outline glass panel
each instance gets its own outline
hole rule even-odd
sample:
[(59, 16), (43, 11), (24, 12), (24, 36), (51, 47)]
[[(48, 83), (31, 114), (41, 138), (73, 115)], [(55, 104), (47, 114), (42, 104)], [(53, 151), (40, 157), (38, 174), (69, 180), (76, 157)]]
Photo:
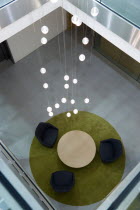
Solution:
[(0, 8), (1, 8), (10, 3), (16, 0), (0, 0)]
[(115, 12), (137, 26), (140, 27), (140, 4), (139, 0), (132, 0), (134, 1), (126, 0), (119, 0), (115, 1), (111, 0), (101, 0), (101, 4), (102, 3), (106, 6), (113, 10)]
[(20, 210), (22, 209), (18, 203), (16, 201), (11, 195), (7, 189), (0, 183), (0, 209), (9, 210), (9, 209)]
[[(41, 195), (44, 195), (42, 194), (37, 186), (22, 168), (17, 160), (3, 143), (0, 142), (0, 146), (1, 150), (0, 155), (0, 165), (1, 169), (0, 174), (0, 210), (17, 210), (26, 209), (31, 210), (37, 208), (35, 209), (41, 210), (45, 209), (45, 210), (49, 209), (53, 209), (51, 203)], [(41, 201), (42, 198), (44, 202)], [(47, 206), (44, 204), (47, 203)]]

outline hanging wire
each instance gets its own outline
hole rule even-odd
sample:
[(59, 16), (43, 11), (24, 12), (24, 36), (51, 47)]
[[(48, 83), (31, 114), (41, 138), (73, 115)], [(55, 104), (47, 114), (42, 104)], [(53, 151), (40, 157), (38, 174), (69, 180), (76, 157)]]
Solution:
[[(88, 2), (89, 4), (88, 0), (87, 0), (86, 4), (87, 2), (86, 6), (87, 12), (88, 15), (88, 6), (89, 6)], [(87, 31), (87, 27), (89, 26), (86, 25), (85, 35), (86, 37)], [(87, 23), (87, 19), (88, 19), (86, 14), (86, 21)]]
[(93, 30), (91, 29), (92, 30), (91, 33), (91, 40), (92, 38), (91, 43), (91, 50), (90, 61), (90, 65), (92, 62), (92, 55), (94, 42), (94, 35), (95, 35)]
[[(62, 8), (61, 9), (62, 13), (62, 17), (63, 31), (63, 39), (64, 53), (64, 67), (65, 75), (67, 75), (67, 65), (66, 50), (66, 43), (65, 28), (65, 22), (64, 13), (63, 4), (63, 0), (62, 1)], [(67, 103), (66, 101), (67, 105), (66, 103), (66, 109), (68, 109), (68, 105), (69, 101), (68, 99), (69, 95), (68, 96), (69, 89), (66, 89), (66, 95)]]
[[(88, 14), (89, 4), (89, 0), (87, 0), (86, 5), (86, 12), (87, 10), (86, 19), (86, 23), (88, 20)], [(87, 37), (88, 31), (88, 26), (86, 24), (85, 37)], [(88, 91), (87, 94), (85, 95), (88, 95)], [(90, 58), (89, 61), (90, 63)], [(92, 44), (91, 43), (91, 45), (92, 45)]]
[[(44, 10), (44, 6), (43, 4), (40, 8), (42, 7), (41, 13), (41, 17), (39, 21), (40, 21), (40, 29), (41, 31), (41, 27), (44, 25), (42, 24), (45, 24), (44, 20), (45, 14)], [(39, 63), (40, 63), (40, 69), (43, 65), (43, 61), (40, 50), (40, 46), (36, 51)], [(46, 98), (47, 102), (47, 106), (50, 106), (49, 97), (48, 90), (50, 87), (46, 90), (44, 91), (47, 91)], [(46, 69), (46, 66), (45, 67)], [(46, 106), (45, 107), (46, 109)]]
[[(61, 53), (60, 41), (59, 30), (58, 18), (58, 14), (56, 10), (56, 18), (57, 28), (56, 26), (57, 30), (57, 34), (59, 35), (57, 35), (58, 49), (59, 56), (60, 64), (60, 68), (61, 72), (63, 68), (62, 62)], [(57, 102), (57, 98), (55, 98), (55, 102)], [(62, 13), (62, 15), (63, 15), (63, 14)]]
[(63, 31), (63, 39), (64, 53), (64, 64), (65, 74), (67, 74), (67, 66), (66, 53), (66, 44), (65, 31), (65, 27), (64, 29), (65, 25), (64, 15), (63, 4), (63, 0), (62, 1), (62, 10), (61, 8), (62, 12), (62, 17)]
[(58, 49), (60, 62), (60, 69), (62, 70), (63, 69), (62, 64), (61, 52), (60, 41), (59, 31), (58, 22), (58, 16), (56, 11), (56, 18), (57, 28), (57, 32), (58, 36), (57, 34), (58, 44)]
[(72, 100), (73, 98), (73, 87), (74, 89), (73, 84), (74, 70), (73, 56), (73, 24), (71, 21), (71, 58), (72, 64), (71, 62), (72, 66), (72, 77), (71, 81), (72, 89), (72, 95), (71, 93), (72, 96)]

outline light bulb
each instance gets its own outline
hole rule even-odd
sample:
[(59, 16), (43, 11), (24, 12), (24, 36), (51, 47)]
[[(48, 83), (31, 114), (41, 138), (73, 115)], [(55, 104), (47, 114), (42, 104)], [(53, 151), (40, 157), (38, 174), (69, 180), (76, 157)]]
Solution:
[(85, 46), (86, 45), (89, 43), (89, 39), (86, 37), (85, 36), (82, 40), (82, 42)]
[(76, 21), (76, 26), (81, 26), (82, 24), (82, 22), (79, 18), (77, 22)]
[(74, 114), (78, 114), (78, 109), (74, 109), (73, 112)]
[(69, 112), (65, 115), (67, 115), (67, 117), (71, 117), (71, 113)]
[(69, 84), (65, 84), (64, 87), (65, 89), (69, 89)]
[(43, 34), (47, 34), (49, 32), (49, 28), (47, 26), (43, 26), (41, 27), (41, 31)]
[(51, 107), (47, 107), (47, 112), (52, 112), (52, 108)]
[(73, 83), (76, 84), (78, 83), (78, 80), (77, 79), (73, 79)]
[(55, 105), (56, 110), (57, 109), (61, 106), (57, 103)]
[(65, 81), (68, 81), (69, 80), (69, 76), (67, 75), (65, 75), (64, 78)]
[(67, 101), (67, 99), (66, 98), (62, 98), (61, 101), (62, 103), (66, 103)]
[(51, 3), (57, 3), (59, 1), (57, 0), (50, 0)]
[(85, 98), (84, 102), (87, 103), (89, 103), (89, 98)]
[(75, 104), (75, 100), (73, 99), (72, 98), (70, 102), (72, 103), (70, 104)]
[(44, 44), (48, 43), (47, 42), (47, 39), (44, 37), (41, 38), (41, 43)]
[(82, 53), (79, 57), (80, 62), (81, 61), (84, 61), (85, 59), (85, 55), (83, 54)]
[(46, 90), (48, 88), (48, 84), (46, 83), (44, 83), (43, 86)]
[(91, 10), (91, 14), (94, 18), (95, 17), (99, 14), (99, 9), (97, 7), (93, 7)]
[(79, 19), (77, 15), (73, 15), (71, 19), (72, 23), (75, 24), (76, 24)]
[(49, 116), (52, 117), (53, 116), (53, 112), (49, 112)]
[(45, 74), (46, 73), (46, 69), (45, 68), (41, 68), (40, 71), (41, 74)]

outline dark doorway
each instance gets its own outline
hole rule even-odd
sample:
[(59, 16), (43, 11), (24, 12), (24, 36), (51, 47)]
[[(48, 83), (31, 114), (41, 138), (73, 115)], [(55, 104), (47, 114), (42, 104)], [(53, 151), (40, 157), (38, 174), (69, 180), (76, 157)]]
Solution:
[(1, 61), (11, 59), (11, 56), (10, 51), (6, 42), (5, 40), (4, 42), (0, 43), (0, 62), (3, 62)]

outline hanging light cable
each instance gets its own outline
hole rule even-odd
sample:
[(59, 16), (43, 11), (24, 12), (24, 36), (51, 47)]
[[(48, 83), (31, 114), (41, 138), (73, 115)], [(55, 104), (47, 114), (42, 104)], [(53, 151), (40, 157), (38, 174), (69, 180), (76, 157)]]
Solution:
[[(64, 29), (65, 25), (64, 15), (63, 6), (62, 4), (62, 6), (62, 10), (61, 8), (62, 12), (62, 18), (63, 32), (63, 38), (64, 52), (64, 63), (65, 67), (64, 65), (65, 70), (65, 74), (67, 74), (67, 67), (66, 54), (66, 44), (65, 31), (65, 27)], [(62, 3), (63, 4), (63, 0)]]

